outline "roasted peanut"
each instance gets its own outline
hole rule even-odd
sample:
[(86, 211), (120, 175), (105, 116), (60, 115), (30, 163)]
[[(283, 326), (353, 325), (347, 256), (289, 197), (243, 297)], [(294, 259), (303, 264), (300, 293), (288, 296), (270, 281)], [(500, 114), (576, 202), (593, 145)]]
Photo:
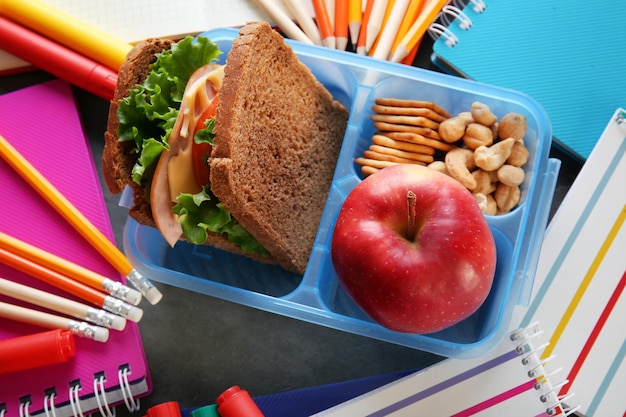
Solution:
[(527, 121), (526, 117), (520, 114), (516, 113), (508, 113), (499, 121), (498, 134), (501, 139), (513, 138), (517, 140), (521, 139), (525, 136), (527, 128)]
[(504, 164), (496, 171), (498, 180), (502, 183), (511, 186), (519, 186), (523, 182), (525, 177), (525, 173), (523, 168), (507, 164)]
[(480, 193), (488, 195), (495, 191), (497, 179), (496, 175), (494, 175), (494, 172), (489, 172), (478, 169), (472, 172), (472, 173), (477, 185), (472, 191), (475, 193)]
[(477, 166), (486, 171), (494, 171), (504, 164), (504, 163), (510, 156), (515, 139), (509, 138), (496, 143), (489, 147), (485, 146), (479, 146), (474, 152), (474, 159)]
[(528, 161), (529, 156), (529, 152), (524, 143), (523, 140), (517, 140), (514, 144), (512, 148), (511, 154), (506, 161), (506, 163), (514, 166), (521, 167)]
[(472, 190), (477, 186), (476, 181), (471, 173), (476, 167), (474, 160), (474, 155), (471, 150), (457, 147), (447, 152), (445, 156), (445, 163), (446, 169), (449, 175), (457, 180), (464, 186), (470, 190)]
[(502, 214), (510, 212), (519, 202), (521, 193), (519, 187), (513, 186), (509, 186), (505, 184), (499, 183), (493, 195), (497, 205), (498, 209), (498, 213)]
[(439, 135), (445, 142), (449, 143), (453, 143), (459, 140), (464, 136), (465, 130), (467, 126), (472, 120), (465, 117), (460, 116), (456, 116), (451, 118), (447, 119), (440, 123), (438, 129)]
[(493, 137), (492, 132), (490, 128), (479, 123), (471, 123), (466, 126), (465, 132), (462, 138), (465, 145), (470, 149), (474, 150), (480, 146), (491, 146), (493, 142)]
[(433, 169), (440, 172), (445, 174), (448, 175), (448, 174), (445, 163), (446, 162), (442, 161), (436, 160), (427, 165), (428, 168)]
[(482, 103), (478, 102), (473, 102), (471, 108), (471, 114), (474, 121), (484, 126), (489, 127), (493, 125), (497, 121), (497, 117), (496, 117), (488, 106)]

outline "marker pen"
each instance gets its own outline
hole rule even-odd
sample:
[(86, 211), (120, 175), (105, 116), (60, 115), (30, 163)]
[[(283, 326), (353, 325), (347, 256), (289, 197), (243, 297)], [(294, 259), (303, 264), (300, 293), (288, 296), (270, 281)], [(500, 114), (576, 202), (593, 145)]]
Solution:
[(70, 49), (74, 50), (83, 55), (117, 72), (132, 47), (131, 45), (60, 10), (40, 0), (1, 0), (0, 5), (0, 14), (26, 26)]
[(218, 412), (221, 417), (265, 417), (262, 413), (247, 391), (243, 390), (238, 386), (233, 386), (221, 394), (217, 399)]
[(74, 85), (97, 95), (107, 100), (112, 99), (116, 88), (117, 76), (116, 72), (73, 51), (12, 21), (0, 16), (0, 48)]
[(0, 374), (2, 374), (51, 365), (65, 362), (75, 355), (76, 350), (75, 345), (74, 336), (71, 331), (58, 329), (0, 341)]
[(179, 405), (176, 401), (171, 401), (159, 404), (148, 409), (144, 417), (181, 417), (181, 413)]

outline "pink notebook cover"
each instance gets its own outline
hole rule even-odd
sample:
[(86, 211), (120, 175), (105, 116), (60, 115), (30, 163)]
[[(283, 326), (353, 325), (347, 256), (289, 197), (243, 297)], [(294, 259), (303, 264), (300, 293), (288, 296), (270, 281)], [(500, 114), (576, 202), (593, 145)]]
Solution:
[[(55, 80), (0, 96), (0, 133), (98, 228), (112, 240), (113, 235), (92, 155), (85, 139), (72, 93), (68, 84)], [(69, 386), (80, 381), (81, 411), (86, 413), (99, 407), (94, 394), (94, 376), (104, 373), (105, 379), (106, 401), (111, 404), (123, 402), (129, 391), (136, 397), (148, 394), (152, 389), (141, 338), (136, 323), (129, 321), (122, 332), (111, 330), (108, 342), (102, 343), (76, 337), (77, 355), (64, 364), (0, 375), (0, 415), (15, 417), (20, 416), (20, 403), (30, 400), (28, 411), (32, 414), (43, 412), (47, 393), (55, 391), (56, 417), (74, 414), (69, 401)], [(123, 280), (121, 276), (25, 182), (0, 158), (0, 227), (1, 231), (114, 279)], [(42, 328), (0, 318), (0, 340), (47, 330)], [(0, 276), (71, 298), (71, 296), (10, 268), (0, 264)], [(125, 365), (130, 369), (129, 384), (126, 389), (121, 389), (117, 371)], [(19, 303), (12, 299), (0, 296), (1, 301)]]

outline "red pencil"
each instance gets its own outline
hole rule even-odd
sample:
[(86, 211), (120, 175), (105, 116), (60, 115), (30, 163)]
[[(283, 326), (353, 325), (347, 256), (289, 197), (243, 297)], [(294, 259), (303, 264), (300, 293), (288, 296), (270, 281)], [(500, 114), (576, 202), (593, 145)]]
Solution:
[(0, 42), (2, 49), (21, 59), (74, 85), (108, 100), (113, 98), (117, 80), (117, 73), (112, 70), (53, 41), (5, 18), (0, 15)]

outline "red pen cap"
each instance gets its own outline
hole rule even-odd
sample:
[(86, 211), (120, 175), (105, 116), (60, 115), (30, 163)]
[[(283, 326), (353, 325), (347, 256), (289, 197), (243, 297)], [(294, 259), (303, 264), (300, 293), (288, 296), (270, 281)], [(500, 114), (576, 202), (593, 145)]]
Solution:
[(29, 335), (6, 340), (0, 341), (0, 374), (13, 372), (56, 364), (65, 362), (75, 355), (75, 345), (74, 336), (71, 331), (58, 329)]
[(175, 401), (168, 402), (162, 403), (148, 409), (145, 417), (181, 417), (181, 412), (178, 403)]
[(216, 400), (220, 416), (225, 417), (265, 417), (262, 413), (247, 391), (243, 390), (238, 386), (233, 386), (221, 394)]

